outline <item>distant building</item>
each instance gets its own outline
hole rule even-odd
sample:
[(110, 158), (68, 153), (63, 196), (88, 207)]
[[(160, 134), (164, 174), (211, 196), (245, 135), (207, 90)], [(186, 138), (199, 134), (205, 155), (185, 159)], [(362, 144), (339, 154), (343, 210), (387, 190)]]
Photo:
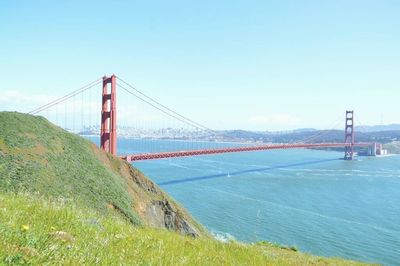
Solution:
[(368, 154), (366, 155), (373, 156), (387, 155), (388, 153), (386, 149), (383, 149), (383, 145), (378, 143), (373, 143), (368, 149)]

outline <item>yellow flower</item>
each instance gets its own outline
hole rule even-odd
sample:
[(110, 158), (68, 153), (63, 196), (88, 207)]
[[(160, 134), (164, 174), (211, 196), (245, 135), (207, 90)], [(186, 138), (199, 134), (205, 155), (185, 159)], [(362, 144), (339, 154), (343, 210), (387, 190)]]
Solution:
[(30, 225), (24, 224), (26, 225), (22, 225), (22, 230), (24, 231), (28, 231), (30, 227), (28, 226)]

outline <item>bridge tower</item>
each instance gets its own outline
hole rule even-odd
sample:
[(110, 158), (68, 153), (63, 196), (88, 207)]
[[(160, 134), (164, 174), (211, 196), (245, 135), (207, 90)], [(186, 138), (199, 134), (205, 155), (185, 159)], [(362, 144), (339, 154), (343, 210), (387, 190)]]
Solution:
[[(116, 127), (116, 115), (117, 117), (116, 108), (116, 75), (109, 76), (111, 77), (103, 76), (102, 102), (101, 121), (100, 142), (100, 146), (104, 151), (112, 153), (113, 155), (117, 155), (117, 148), (116, 144), (117, 140)], [(110, 91), (107, 84), (111, 84), (111, 89)]]
[(354, 142), (355, 138), (354, 129), (354, 111), (346, 111), (346, 115), (345, 132), (345, 144), (347, 144), (345, 147), (345, 152), (344, 159), (347, 160), (352, 160), (354, 155)]

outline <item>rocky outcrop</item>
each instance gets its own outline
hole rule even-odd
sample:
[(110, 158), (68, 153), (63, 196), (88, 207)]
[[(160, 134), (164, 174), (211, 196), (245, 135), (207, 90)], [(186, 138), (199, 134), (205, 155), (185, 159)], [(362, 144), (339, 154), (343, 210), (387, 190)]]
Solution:
[(153, 222), (152, 226), (160, 227), (164, 227), (170, 230), (176, 231), (182, 234), (189, 235), (193, 237), (199, 236), (199, 232), (195, 228), (178, 210), (167, 200), (161, 200), (159, 201), (153, 201), (151, 205), (148, 208), (146, 212), (148, 217), (152, 217)]
[(149, 226), (159, 228), (165, 228), (169, 230), (178, 232), (184, 235), (188, 235), (194, 237), (207, 234), (205, 230), (193, 219), (187, 211), (175, 202), (151, 180), (146, 177), (137, 169), (133, 167), (128, 163), (124, 161), (123, 166), (119, 167), (119, 171), (121, 175), (130, 180), (133, 184), (130, 191), (134, 194), (133, 197), (137, 199), (136, 201), (135, 209), (143, 221)]

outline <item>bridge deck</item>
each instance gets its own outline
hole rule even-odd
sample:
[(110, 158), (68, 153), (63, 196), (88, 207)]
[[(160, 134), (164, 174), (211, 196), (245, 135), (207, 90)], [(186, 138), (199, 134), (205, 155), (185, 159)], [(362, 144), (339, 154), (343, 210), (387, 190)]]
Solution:
[[(306, 148), (317, 148), (340, 147), (350, 146), (348, 143), (325, 143), (311, 144), (299, 143), (297, 144), (273, 144), (254, 146), (249, 146), (226, 148), (219, 148), (199, 150), (189, 150), (183, 151), (165, 152), (155, 153), (135, 154), (123, 156), (121, 157), (129, 162), (147, 160), (179, 157), (218, 154), (224, 153), (243, 152), (257, 151), (270, 150), (289, 149)], [(371, 143), (356, 143), (352, 146), (364, 147), (371, 146)]]

